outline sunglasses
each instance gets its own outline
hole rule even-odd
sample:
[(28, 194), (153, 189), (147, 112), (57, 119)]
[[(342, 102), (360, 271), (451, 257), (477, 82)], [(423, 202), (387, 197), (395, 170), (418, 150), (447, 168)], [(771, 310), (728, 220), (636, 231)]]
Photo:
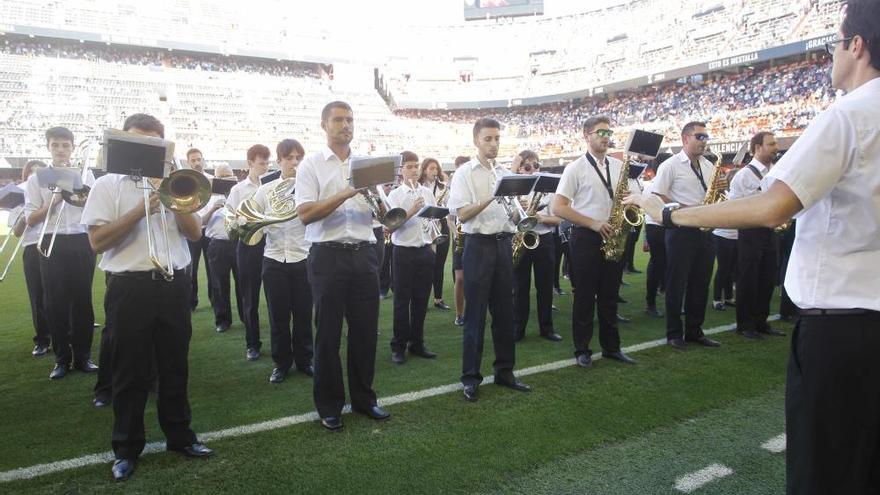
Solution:
[(708, 141), (709, 139), (709, 135), (704, 133), (695, 133), (697, 134), (693, 134), (693, 137), (699, 141)]
[(530, 172), (533, 170), (538, 170), (539, 168), (539, 164), (535, 163), (537, 164), (531, 165), (533, 164), (524, 164), (520, 166), (521, 171)]
[(596, 134), (600, 137), (610, 137), (613, 135), (614, 131), (610, 129), (599, 129), (590, 133), (591, 134)]

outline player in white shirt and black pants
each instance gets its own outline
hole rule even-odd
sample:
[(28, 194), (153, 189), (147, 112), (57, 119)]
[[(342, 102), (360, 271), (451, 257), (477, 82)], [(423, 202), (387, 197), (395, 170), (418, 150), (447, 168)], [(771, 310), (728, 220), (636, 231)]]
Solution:
[[(71, 366), (78, 370), (86, 372), (96, 372), (99, 368), (92, 363), (90, 356), (94, 330), (94, 316), (92, 304), (92, 286), (96, 257), (89, 244), (85, 226), (81, 222), (82, 208), (67, 203), (61, 213), (62, 195), (39, 185), (37, 174), (33, 173), (28, 179), (25, 186), (25, 208), (27, 225), (36, 232), (40, 232), (44, 222), (48, 223), (42, 246), (44, 250), (48, 248), (59, 211), (62, 215), (53, 249), (49, 257), (41, 256), (39, 262), (45, 305), (56, 363), (50, 374), (50, 379), (59, 379), (64, 377)], [(74, 147), (74, 137), (69, 129), (62, 127), (55, 127), (46, 131), (47, 146), (52, 156), (52, 167), (68, 167)], [(90, 170), (84, 180), (84, 185), (91, 186), (95, 179)]]
[(513, 275), (511, 243), (514, 227), (504, 208), (494, 197), (494, 186), (501, 176), (510, 174), (509, 170), (503, 169), (495, 164), (500, 142), (500, 124), (493, 119), (481, 118), (474, 124), (473, 137), (478, 154), (476, 158), (460, 166), (453, 176), (448, 204), (451, 213), (462, 222), (464, 249), (462, 256), (465, 298), (462, 370), (461, 381), (464, 387), (464, 398), (469, 401), (478, 401), (478, 387), (484, 378), (480, 372), (487, 310), (491, 313), (492, 321), (491, 326), (495, 355), (494, 367), (496, 384), (520, 391), (529, 391), (529, 387), (517, 379), (513, 373), (515, 362), (515, 330), (513, 326)]
[(427, 349), (424, 342), (424, 322), (433, 281), (435, 255), (431, 244), (432, 240), (424, 227), (426, 220), (414, 216), (425, 206), (436, 206), (433, 192), (419, 183), (419, 156), (405, 150), (402, 155), (402, 184), (387, 197), (390, 208), (400, 207), (407, 211), (407, 221), (391, 232), (392, 254), (393, 300), (394, 304), (393, 335), (391, 341), (392, 361), (397, 364), (406, 363), (405, 350), (416, 356), (431, 359), (437, 355)]
[(298, 168), (295, 198), (300, 221), (306, 225), (305, 240), (312, 243), (308, 259), (308, 272), (316, 314), (314, 400), (323, 427), (337, 431), (343, 426), (341, 415), (345, 400), (344, 380), (339, 352), (344, 317), (348, 325), (347, 370), (352, 409), (376, 420), (388, 419), (391, 415), (377, 406), (377, 398), (372, 386), (375, 368), (379, 310), (379, 261), (374, 245), (376, 238), (372, 229), (372, 213), (364, 198), (347, 183), (354, 127), (353, 111), (346, 102), (336, 101), (326, 104), (320, 120), (327, 137), (327, 147), (306, 158)]
[(608, 117), (600, 116), (587, 119), (583, 125), (584, 137), (588, 144), (587, 153), (565, 167), (555, 195), (553, 213), (573, 223), (571, 238), (571, 264), (570, 273), (574, 294), (572, 310), (572, 335), (577, 365), (587, 368), (592, 366), (590, 343), (593, 333), (594, 308), (598, 310), (599, 340), (603, 356), (627, 364), (635, 364), (634, 360), (621, 351), (617, 322), (617, 310), (623, 263), (606, 259), (601, 249), (605, 239), (614, 234), (608, 221), (611, 215), (615, 188), (623, 165), (621, 161), (606, 155), (613, 132)]
[[(647, 243), (650, 257), (646, 269), (646, 304), (645, 313), (656, 318), (660, 318), (664, 315), (657, 309), (656, 302), (658, 292), (665, 289), (666, 252), (665, 243), (665, 230), (661, 224), (659, 219), (655, 219), (646, 213), (644, 217), (645, 229), (645, 242)], [(646, 195), (653, 193), (653, 180), (656, 174), (659, 163), (669, 157), (668, 153), (665, 158), (658, 156), (656, 161), (649, 165), (645, 175), (651, 179), (644, 182), (642, 193)]]
[[(246, 358), (251, 361), (259, 360), (261, 349), (259, 311), (260, 290), (262, 279), (261, 275), (263, 254), (265, 243), (265, 238), (252, 247), (240, 241), (236, 242), (236, 264), (238, 272), (238, 282), (242, 285), (240, 289), (242, 312), (244, 318), (246, 345)], [(227, 202), (237, 209), (242, 202), (252, 197), (261, 184), (260, 177), (268, 171), (268, 164), (271, 153), (265, 145), (257, 144), (250, 147), (247, 152), (248, 176), (231, 189)]]
[[(157, 403), (159, 422), (167, 441), (167, 449), (193, 457), (207, 457), (214, 453), (199, 442), (190, 426), (191, 414), (187, 396), (188, 376), (188, 353), (191, 334), (190, 278), (186, 270), (191, 261), (186, 240), (197, 241), (201, 233), (201, 224), (195, 214), (175, 214), (166, 210), (168, 235), (174, 279), (168, 282), (155, 270), (149, 259), (145, 212), (142, 187), (127, 176), (107, 174), (95, 182), (81, 217), (89, 230), (88, 239), (94, 251), (104, 253), (99, 267), (108, 273), (105, 306), (111, 355), (114, 422), (112, 444), (116, 460), (112, 468), (113, 478), (121, 482), (132, 475), (137, 458), (145, 447), (144, 410), (152, 383), (152, 370), (157, 371), (159, 385)], [(134, 114), (126, 120), (123, 130), (161, 138), (165, 129), (156, 118), (143, 114)], [(160, 226), (158, 197), (153, 193), (151, 201), (152, 226), (160, 247), (164, 244)], [(164, 250), (159, 250), (159, 258), (166, 263)]]
[[(714, 249), (711, 232), (689, 227), (671, 228), (667, 226), (665, 231), (666, 253), (667, 258), (665, 303), (667, 324), (667, 341), (670, 346), (681, 350), (686, 348), (686, 341), (709, 347), (717, 347), (721, 344), (705, 336), (702, 327), (704, 321), (714, 259)], [(704, 122), (691, 122), (683, 126), (682, 133), (683, 149), (662, 163), (653, 182), (653, 193), (669, 203), (674, 202), (683, 206), (701, 205), (712, 179), (714, 167), (703, 155), (709, 138)], [(684, 304), (685, 320), (683, 327), (681, 315), (682, 304)]]
[(670, 225), (740, 228), (773, 228), (797, 216), (797, 233), (784, 284), (800, 313), (792, 338), (786, 390), (786, 482), (788, 494), (875, 493), (880, 475), (880, 394), (876, 391), (880, 378), (880, 267), (880, 237), (876, 234), (880, 225), (880, 81), (880, 3), (873, 0), (850, 0), (838, 34), (827, 46), (833, 55), (832, 86), (848, 93), (819, 115), (766, 176), (775, 181), (761, 194), (705, 207), (675, 209), (656, 198), (639, 197), (631, 199)]
[[(310, 244), (305, 238), (305, 227), (298, 218), (265, 227), (266, 246), (264, 252), (262, 271), (263, 285), (269, 314), (272, 357), (275, 365), (269, 379), (273, 383), (282, 383), (293, 365), (307, 376), (313, 376), (312, 298), (308, 275), (307, 260)], [(293, 200), (295, 185), (281, 186), (287, 179), (295, 179), (297, 167), (305, 154), (302, 144), (292, 139), (284, 139), (275, 147), (281, 174), (279, 178), (262, 185), (254, 196), (255, 202), (269, 215), (273, 214), (269, 199), (270, 195), (275, 196), (280, 200)]]

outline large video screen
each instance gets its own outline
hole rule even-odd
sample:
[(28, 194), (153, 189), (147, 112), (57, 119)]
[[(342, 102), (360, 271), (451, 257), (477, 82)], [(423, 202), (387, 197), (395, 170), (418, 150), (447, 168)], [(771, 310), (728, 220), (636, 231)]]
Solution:
[(464, 0), (464, 14), (465, 20), (482, 20), (500, 17), (515, 17), (520, 16), (543, 15), (544, 11), (544, 0)]

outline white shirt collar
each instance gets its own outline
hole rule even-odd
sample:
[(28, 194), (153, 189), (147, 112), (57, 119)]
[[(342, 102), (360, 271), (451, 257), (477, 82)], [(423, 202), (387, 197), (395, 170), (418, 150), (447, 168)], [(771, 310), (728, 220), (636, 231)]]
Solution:
[[(331, 157), (334, 157), (341, 163), (345, 162), (341, 158), (337, 156), (333, 150), (329, 146), (325, 145), (322, 148), (322, 155), (325, 161), (330, 161)], [(351, 155), (351, 150), (349, 153), (349, 158)]]

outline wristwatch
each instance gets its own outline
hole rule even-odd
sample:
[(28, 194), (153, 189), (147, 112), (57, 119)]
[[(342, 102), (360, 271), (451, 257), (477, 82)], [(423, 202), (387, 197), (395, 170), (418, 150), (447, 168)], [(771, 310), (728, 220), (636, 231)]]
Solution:
[(665, 228), (675, 228), (678, 226), (672, 222), (671, 216), (672, 212), (680, 208), (681, 207), (680, 203), (673, 202), (671, 203), (666, 203), (662, 211), (662, 223)]

